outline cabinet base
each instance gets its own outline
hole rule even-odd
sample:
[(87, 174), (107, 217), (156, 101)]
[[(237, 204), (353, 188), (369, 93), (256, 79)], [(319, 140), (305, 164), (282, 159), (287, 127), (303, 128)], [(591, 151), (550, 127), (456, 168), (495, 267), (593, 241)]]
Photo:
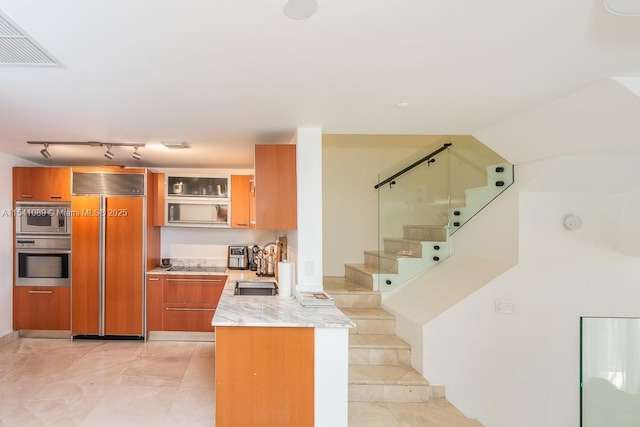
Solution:
[(211, 342), (215, 342), (215, 332), (194, 332), (172, 331), (149, 331), (147, 334), (149, 341), (190, 341)]
[(65, 339), (69, 339), (71, 336), (71, 330), (29, 330), (23, 329), (17, 331), (19, 337), (24, 338), (44, 338)]

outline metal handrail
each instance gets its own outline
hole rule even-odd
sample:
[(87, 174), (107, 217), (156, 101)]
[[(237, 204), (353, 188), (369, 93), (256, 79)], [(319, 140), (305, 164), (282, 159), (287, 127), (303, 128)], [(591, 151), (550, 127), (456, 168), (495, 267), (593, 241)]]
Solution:
[(452, 146), (452, 143), (445, 143), (442, 147), (438, 149), (419, 160), (410, 165), (388, 178), (375, 185), (373, 189), (377, 189), (383, 185), (392, 181), (403, 174), (424, 162), (427, 161), (441, 152)]

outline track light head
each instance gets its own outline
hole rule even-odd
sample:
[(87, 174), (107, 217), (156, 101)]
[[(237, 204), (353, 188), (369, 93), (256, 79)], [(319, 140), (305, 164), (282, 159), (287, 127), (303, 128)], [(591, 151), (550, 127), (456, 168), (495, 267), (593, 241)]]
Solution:
[(110, 151), (111, 149), (111, 144), (110, 144), (108, 145), (107, 146), (107, 150), (104, 155), (107, 159), (112, 160), (114, 158), (114, 154)]
[(132, 155), (132, 158), (136, 160), (141, 160), (141, 155), (142, 154), (138, 153), (138, 146), (134, 146), (134, 151)]
[(48, 145), (50, 144), (45, 143), (44, 146), (45, 147), (41, 150), (40, 151), (41, 155), (46, 159), (48, 159), (52, 156), (51, 155), (48, 151)]

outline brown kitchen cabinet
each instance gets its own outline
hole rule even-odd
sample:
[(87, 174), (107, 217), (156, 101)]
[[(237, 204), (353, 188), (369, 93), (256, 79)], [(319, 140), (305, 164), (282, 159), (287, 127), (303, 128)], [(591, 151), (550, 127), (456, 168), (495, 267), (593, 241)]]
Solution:
[(216, 330), (216, 352), (215, 363), (216, 395), (216, 418), (215, 425), (224, 426), (314, 426), (314, 328), (280, 327), (251, 327), (219, 326)]
[(255, 220), (257, 229), (270, 229), (281, 230), (297, 228), (297, 184), (296, 161), (296, 145), (290, 144), (260, 144), (255, 146)]
[(46, 287), (14, 286), (13, 305), (13, 327), (17, 330), (70, 330), (70, 287)]
[(159, 274), (155, 274), (153, 275), (147, 275), (146, 282), (146, 323), (147, 331), (162, 331), (163, 297), (163, 288), (164, 276)]
[(226, 282), (227, 277), (222, 275), (151, 275), (147, 275), (147, 331), (154, 331), (213, 332), (214, 328), (211, 324), (217, 305)]
[(13, 167), (13, 192), (15, 201), (71, 201), (71, 172), (70, 168), (64, 167)]
[(231, 228), (255, 228), (254, 196), (253, 189), (253, 185), (254, 179), (252, 175), (231, 175)]

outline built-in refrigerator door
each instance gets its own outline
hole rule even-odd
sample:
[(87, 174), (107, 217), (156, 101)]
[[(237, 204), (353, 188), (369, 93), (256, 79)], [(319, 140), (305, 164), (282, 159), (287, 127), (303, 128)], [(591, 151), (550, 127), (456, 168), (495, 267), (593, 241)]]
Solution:
[(100, 264), (101, 260), (100, 245), (100, 197), (90, 196), (74, 196), (71, 203), (72, 215), (72, 273), (71, 277), (72, 323), (71, 327), (72, 335), (100, 335), (100, 304), (101, 300), (100, 287)]
[(104, 335), (115, 335), (143, 336), (143, 319), (144, 239), (144, 199), (140, 197), (107, 197), (105, 205), (104, 230)]

